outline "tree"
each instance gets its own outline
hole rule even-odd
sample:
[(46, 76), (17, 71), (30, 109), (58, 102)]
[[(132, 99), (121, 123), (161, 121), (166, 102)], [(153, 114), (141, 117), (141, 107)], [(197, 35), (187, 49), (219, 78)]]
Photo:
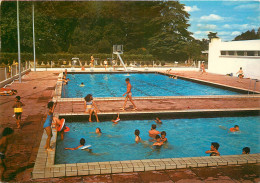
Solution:
[(260, 39), (260, 28), (259, 26), (257, 33), (253, 28), (250, 32), (249, 30), (239, 35), (234, 38), (234, 41), (243, 40), (249, 40)]
[(217, 32), (213, 33), (215, 32), (209, 32), (208, 37), (210, 41), (212, 38), (220, 38), (217, 36)]

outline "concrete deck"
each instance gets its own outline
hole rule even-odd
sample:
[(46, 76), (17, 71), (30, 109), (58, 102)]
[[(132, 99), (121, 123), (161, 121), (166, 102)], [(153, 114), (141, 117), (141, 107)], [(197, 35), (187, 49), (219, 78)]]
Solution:
[[(46, 113), (46, 104), (52, 99), (58, 77), (58, 73), (54, 71), (49, 72), (33, 72), (24, 76), (23, 83), (14, 82), (9, 88), (18, 90), (22, 102), (25, 103), (22, 119), (22, 129), (15, 129), (15, 135), (7, 150), (6, 157), (6, 163), (7, 169), (4, 175), (6, 181), (32, 181), (31, 173), (35, 162), (43, 131), (43, 123)], [(63, 181), (70, 182), (74, 181), (85, 182), (148, 182), (156, 182), (160, 181), (167, 182), (173, 182), (180, 181), (185, 182), (204, 181), (235, 182), (248, 181), (259, 182), (259, 164), (253, 165), (243, 165), (206, 168), (195, 168), (179, 170), (172, 170), (154, 171), (134, 173), (129, 173), (106, 175), (73, 177), (71, 178), (60, 178), (33, 180), (33, 182), (37, 181), (42, 182), (59, 182)], [(196, 99), (168, 99), (163, 101), (159, 99), (153, 100), (141, 100), (135, 101), (140, 111), (146, 111), (151, 110), (152, 105), (154, 110), (212, 109), (227, 108), (225, 109), (236, 108), (260, 108), (260, 97), (253, 98), (230, 98)], [(196, 78), (232, 86), (248, 89), (250, 79), (244, 79), (242, 83), (238, 83), (237, 78), (226, 76), (222, 76), (213, 74), (201, 75), (197, 72), (176, 72), (173, 74), (179, 74), (186, 77)], [(0, 96), (0, 108), (1, 130), (5, 127), (16, 127), (15, 119), (13, 117), (13, 110), (11, 107), (14, 102), (15, 96)], [(110, 111), (117, 112), (122, 105), (124, 101), (96, 101), (102, 112)], [(77, 111), (82, 112), (83, 103), (79, 102), (64, 106), (63, 102), (57, 105), (57, 113), (63, 108), (62, 112), (66, 112)], [(257, 83), (256, 90), (260, 91), (259, 83)]]

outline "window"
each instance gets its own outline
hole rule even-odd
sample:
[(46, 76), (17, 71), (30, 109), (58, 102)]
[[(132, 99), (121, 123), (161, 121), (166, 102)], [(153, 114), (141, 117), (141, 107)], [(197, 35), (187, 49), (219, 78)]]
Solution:
[(228, 51), (228, 55), (233, 55), (231, 56), (236, 55), (234, 53), (236, 52), (232, 51)]
[(258, 51), (258, 56), (260, 56), (260, 51)]
[(247, 51), (247, 56), (255, 56), (255, 52), (253, 51)]
[(221, 55), (226, 55), (226, 51), (221, 51)]
[(240, 56), (244, 56), (244, 51), (237, 51), (237, 55)]

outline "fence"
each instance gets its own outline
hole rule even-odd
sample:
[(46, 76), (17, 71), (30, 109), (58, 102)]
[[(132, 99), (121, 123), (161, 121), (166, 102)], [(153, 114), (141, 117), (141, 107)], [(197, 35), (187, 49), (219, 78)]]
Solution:
[[(6, 80), (12, 80), (10, 79), (14, 78), (19, 75), (19, 67), (18, 63), (16, 64), (14, 64), (10, 66), (5, 66), (0, 68), (0, 82), (2, 82)], [(29, 69), (30, 69), (30, 65), (29, 62), (23, 62), (25, 63), (21, 63), (21, 73)]]

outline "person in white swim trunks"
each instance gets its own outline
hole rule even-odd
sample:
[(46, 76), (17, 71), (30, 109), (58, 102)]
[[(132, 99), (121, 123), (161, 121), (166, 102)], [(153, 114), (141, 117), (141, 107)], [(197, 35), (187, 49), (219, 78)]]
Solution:
[(132, 99), (132, 95), (131, 91), (132, 85), (130, 83), (130, 79), (128, 78), (125, 79), (127, 85), (127, 89), (126, 93), (123, 94), (124, 97), (126, 95), (125, 101), (123, 107), (122, 106), (121, 110), (125, 110), (125, 107), (128, 100), (128, 98), (133, 105), (134, 109), (132, 110), (137, 110), (137, 108)]

